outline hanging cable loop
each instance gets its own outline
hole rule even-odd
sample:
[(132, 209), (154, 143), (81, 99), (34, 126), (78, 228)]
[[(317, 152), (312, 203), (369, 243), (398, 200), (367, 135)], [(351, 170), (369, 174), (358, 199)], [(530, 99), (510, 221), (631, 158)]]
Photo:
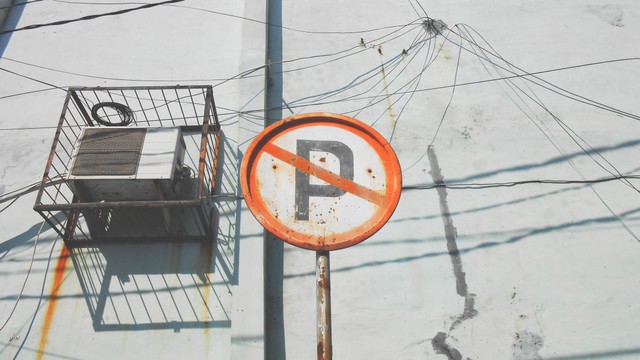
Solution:
[[(106, 126), (126, 126), (130, 124), (134, 119), (134, 115), (132, 110), (127, 106), (123, 104), (114, 102), (100, 102), (93, 106), (91, 110), (91, 115), (93, 119), (100, 124)], [(119, 122), (111, 122), (108, 115), (104, 118), (98, 115), (98, 111), (104, 108), (110, 108), (116, 111), (121, 121)]]

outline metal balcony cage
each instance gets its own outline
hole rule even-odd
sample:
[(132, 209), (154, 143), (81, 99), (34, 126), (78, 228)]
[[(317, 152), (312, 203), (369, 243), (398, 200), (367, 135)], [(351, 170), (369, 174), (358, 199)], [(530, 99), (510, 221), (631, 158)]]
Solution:
[(34, 208), (69, 246), (91, 246), (102, 243), (146, 241), (180, 241), (213, 239), (216, 211), (212, 198), (217, 189), (218, 155), (220, 144), (220, 128), (211, 86), (174, 86), (172, 87), (70, 88), (66, 97)]

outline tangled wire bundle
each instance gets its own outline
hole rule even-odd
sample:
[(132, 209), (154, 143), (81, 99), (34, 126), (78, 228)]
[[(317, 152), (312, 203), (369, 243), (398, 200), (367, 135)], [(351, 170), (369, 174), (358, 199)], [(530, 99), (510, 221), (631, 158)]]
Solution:
[[(132, 110), (126, 105), (114, 102), (102, 102), (93, 106), (91, 110), (91, 115), (94, 120), (100, 124), (107, 126), (126, 126), (130, 124), (134, 119), (134, 115)], [(119, 117), (120, 117), (121, 121), (116, 123), (109, 121), (109, 116), (102, 118), (99, 114), (98, 116), (98, 111), (104, 108), (109, 108), (113, 109), (117, 112)]]

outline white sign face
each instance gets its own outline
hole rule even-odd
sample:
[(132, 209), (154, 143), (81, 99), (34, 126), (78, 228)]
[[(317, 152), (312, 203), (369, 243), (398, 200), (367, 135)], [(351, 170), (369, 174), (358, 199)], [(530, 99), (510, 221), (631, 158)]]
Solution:
[(353, 245), (367, 238), (381, 228), (391, 215), (399, 199), (401, 184), (400, 169), (394, 153), (389, 144), (373, 129), (353, 119), (339, 115), (316, 113), (286, 119), (265, 130), (250, 146), (242, 166), (242, 185), (246, 200), (251, 210), (264, 227), (291, 244), (312, 250), (334, 250)]

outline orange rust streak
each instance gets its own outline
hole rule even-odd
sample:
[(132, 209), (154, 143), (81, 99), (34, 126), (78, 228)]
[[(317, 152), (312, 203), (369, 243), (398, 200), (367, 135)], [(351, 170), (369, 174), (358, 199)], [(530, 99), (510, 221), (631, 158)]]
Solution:
[(269, 142), (264, 145), (263, 150), (274, 157), (291, 165), (303, 172), (305, 172), (322, 180), (340, 189), (355, 195), (365, 200), (380, 206), (384, 206), (386, 201), (384, 195), (366, 187), (356, 183), (346, 178), (340, 176), (288, 151)]
[(42, 328), (36, 359), (41, 360), (44, 354), (44, 349), (46, 345), (48, 336), (52, 322), (58, 298), (58, 293), (62, 283), (66, 266), (70, 253), (66, 245), (63, 245), (62, 249), (55, 268), (54, 277), (50, 292), (50, 300), (49, 300)]

